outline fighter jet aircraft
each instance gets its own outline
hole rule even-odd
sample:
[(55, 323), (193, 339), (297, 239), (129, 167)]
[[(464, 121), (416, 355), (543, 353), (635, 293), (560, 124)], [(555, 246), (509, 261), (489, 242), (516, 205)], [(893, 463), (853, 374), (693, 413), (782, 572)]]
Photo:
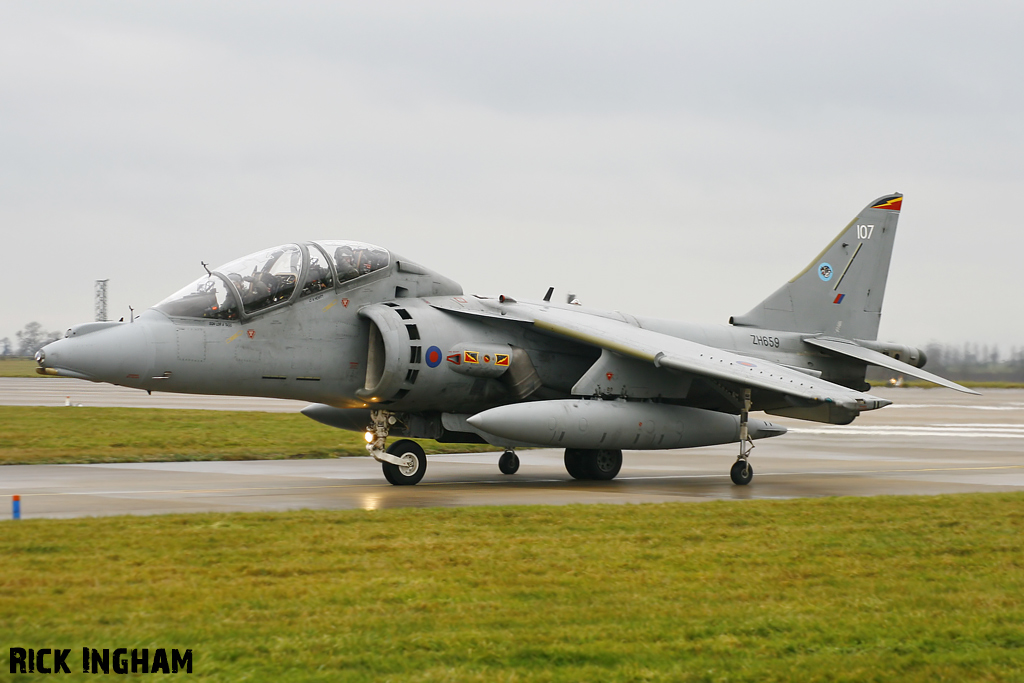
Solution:
[(749, 461), (753, 440), (781, 435), (786, 429), (767, 420), (748, 417), (751, 411), (834, 424), (849, 424), (863, 411), (882, 408), (891, 402), (867, 393), (866, 366), (876, 365), (969, 393), (977, 393), (921, 369), (926, 357), (918, 348), (875, 341), (902, 198), (897, 192), (869, 203), (803, 270), (748, 313), (730, 318), (727, 325), (696, 325), (552, 302), (552, 290), (539, 302), (466, 294), (456, 282), (383, 248), (359, 242), (327, 240), (285, 244), (216, 267), (130, 322), (97, 322), (78, 325), (37, 353), (38, 372), (156, 391), (272, 397), (310, 401), (303, 414), (326, 425), (365, 432), (368, 452), (382, 464), (384, 477), (395, 486), (417, 484), (428, 468), (422, 447), (407, 438), (386, 445), (389, 437), (427, 438), (450, 443), (488, 443), (506, 449), (499, 459), (500, 471), (512, 475), (520, 467), (516, 447), (563, 447), (566, 472), (576, 479), (611, 480), (620, 472), (623, 450), (673, 449), (739, 442), (739, 454), (729, 473), (735, 485), (748, 485), (754, 473)]

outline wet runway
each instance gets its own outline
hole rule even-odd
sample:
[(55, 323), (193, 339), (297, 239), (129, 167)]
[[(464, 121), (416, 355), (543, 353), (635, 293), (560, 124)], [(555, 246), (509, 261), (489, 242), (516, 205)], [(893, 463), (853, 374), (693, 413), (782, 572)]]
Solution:
[[(748, 487), (733, 486), (727, 473), (739, 446), (651, 452), (626, 451), (621, 475), (613, 482), (577, 482), (565, 474), (561, 451), (545, 449), (521, 452), (522, 467), (517, 475), (503, 476), (496, 469), (497, 454), (430, 456), (425, 480), (416, 487), (392, 487), (383, 480), (380, 465), (368, 458), (324, 460), (24, 466), (0, 467), (0, 496), (21, 495), (23, 518), (209, 511), (292, 510), (306, 508), (366, 508), (687, 501), (834, 496), (840, 495), (931, 494), (960, 492), (1024, 490), (1024, 390), (987, 390), (978, 398), (938, 389), (875, 389), (896, 404), (865, 415), (845, 428), (776, 418), (792, 430), (785, 436), (758, 442), (751, 459), (756, 475)], [(236, 403), (263, 399), (220, 399), (203, 397), (202, 401), (235, 409), (264, 409)], [(120, 400), (97, 395), (84, 401)], [(61, 380), (25, 380), (46, 385)], [(123, 390), (150, 400), (142, 392)], [(188, 399), (196, 407), (195, 397), (170, 397)]]

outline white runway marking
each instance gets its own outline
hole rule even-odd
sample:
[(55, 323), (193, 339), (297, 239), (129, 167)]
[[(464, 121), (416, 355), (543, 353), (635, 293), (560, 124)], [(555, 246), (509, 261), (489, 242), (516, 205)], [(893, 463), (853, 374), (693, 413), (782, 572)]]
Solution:
[(996, 411), (1009, 411), (1024, 410), (1024, 403), (1011, 402), (1003, 405), (972, 405), (950, 404), (893, 404), (886, 407), (886, 410), (903, 409), (936, 409), (940, 408), (944, 409), (965, 410)]
[(953, 426), (940, 425), (920, 426), (887, 425), (867, 426), (846, 425), (816, 428), (790, 427), (789, 432), (797, 434), (901, 436), (915, 436), (930, 435), (969, 438), (1024, 438), (1024, 426), (1001, 426), (982, 424)]

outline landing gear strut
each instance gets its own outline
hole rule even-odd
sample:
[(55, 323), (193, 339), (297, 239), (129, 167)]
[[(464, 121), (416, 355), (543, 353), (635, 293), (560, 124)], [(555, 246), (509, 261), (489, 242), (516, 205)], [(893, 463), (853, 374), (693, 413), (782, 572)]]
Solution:
[(515, 474), (518, 470), (520, 465), (520, 461), (516, 453), (511, 450), (506, 450), (499, 459), (498, 466), (502, 474), (509, 475)]
[(743, 405), (740, 414), (740, 454), (729, 472), (733, 483), (737, 485), (748, 485), (753, 478), (753, 470), (748, 461), (749, 456), (754, 446), (753, 441), (749, 436), (748, 427), (748, 416), (751, 406), (751, 392), (750, 388), (745, 388), (742, 395)]
[(367, 449), (373, 458), (382, 463), (383, 474), (388, 482), (394, 485), (414, 485), (423, 479), (426, 468), (426, 460), (424, 451), (416, 442), (406, 439), (399, 440), (384, 450), (390, 427), (398, 421), (389, 411), (375, 410), (371, 413), (371, 422), (366, 431)]

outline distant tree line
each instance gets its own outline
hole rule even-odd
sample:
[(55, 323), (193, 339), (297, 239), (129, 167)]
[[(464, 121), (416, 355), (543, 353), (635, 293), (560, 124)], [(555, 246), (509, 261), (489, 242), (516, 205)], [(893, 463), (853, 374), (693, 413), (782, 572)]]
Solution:
[(63, 337), (63, 333), (56, 331), (46, 331), (39, 322), (30, 322), (20, 331), (16, 333), (16, 342), (12, 343), (9, 337), (0, 338), (0, 355), (7, 357), (34, 357), (36, 351), (51, 342)]
[(1024, 346), (1012, 346), (1008, 355), (1003, 356), (998, 345), (967, 343), (960, 345), (948, 345), (930, 342), (925, 348), (927, 359), (926, 369), (934, 373), (956, 380), (979, 381), (1024, 381)]

